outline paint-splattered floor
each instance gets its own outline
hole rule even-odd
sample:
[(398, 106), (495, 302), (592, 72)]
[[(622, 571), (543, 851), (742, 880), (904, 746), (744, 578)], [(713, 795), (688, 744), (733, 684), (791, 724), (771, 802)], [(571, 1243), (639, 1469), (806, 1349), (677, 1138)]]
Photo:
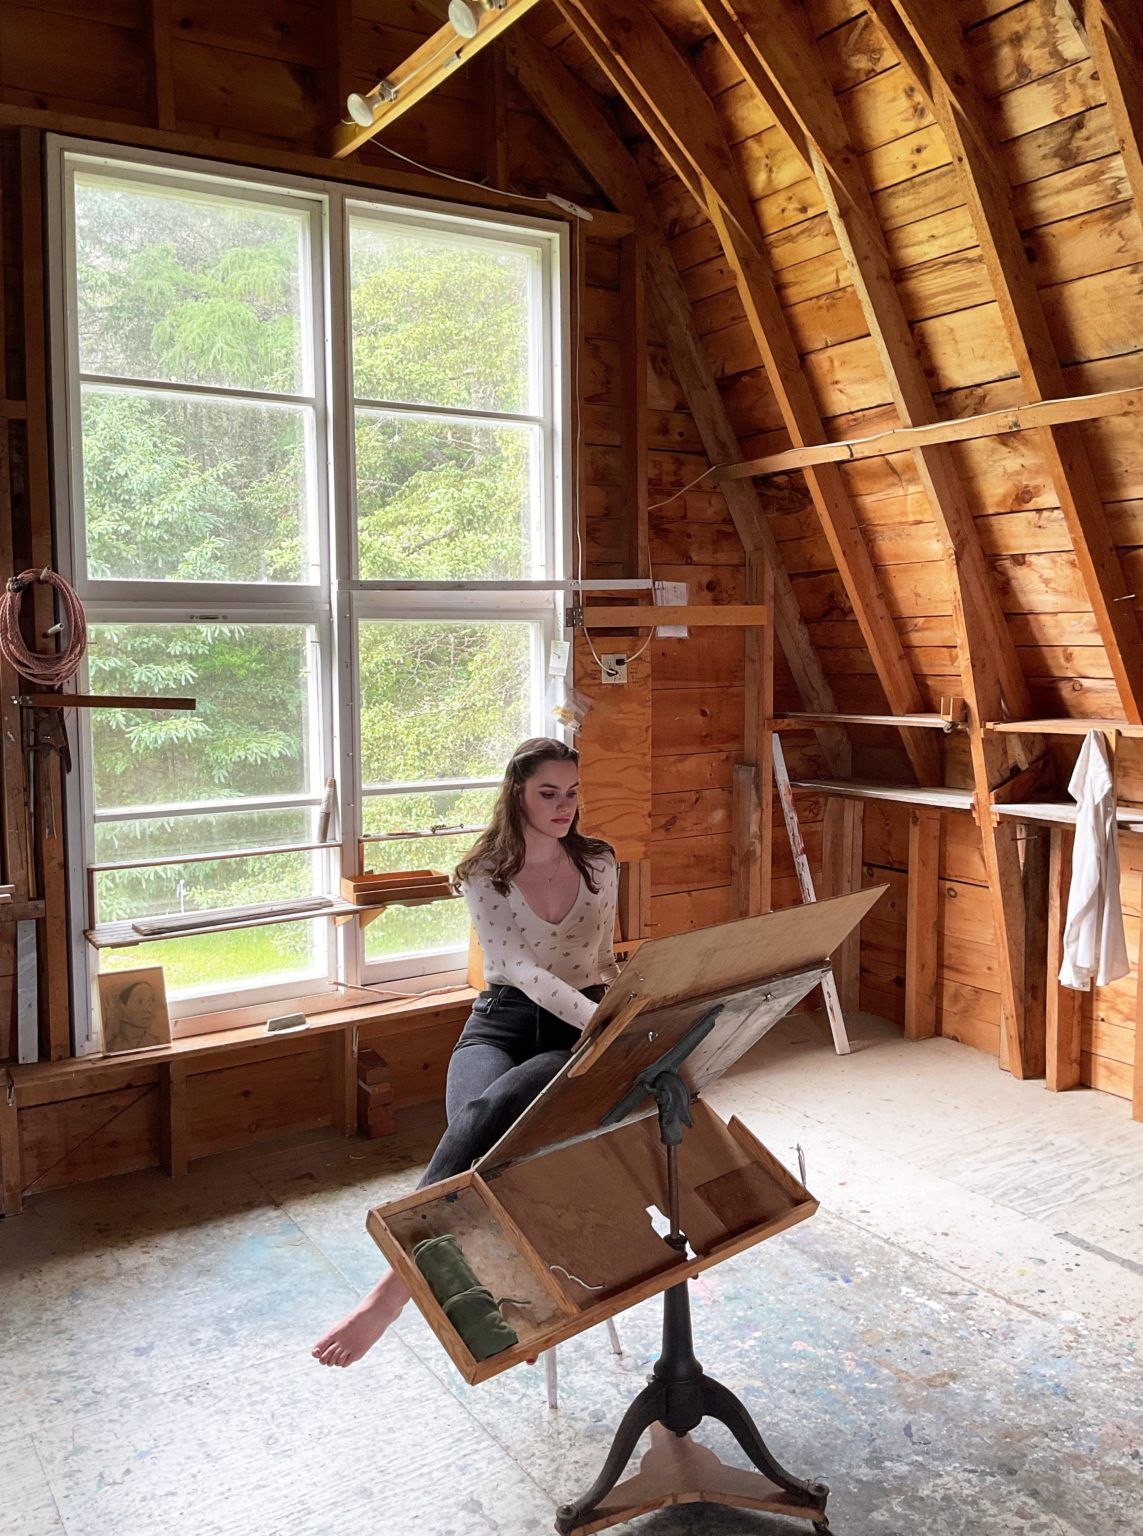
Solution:
[[(699, 1358), (749, 1405), (777, 1455), (795, 1472), (831, 1483), (830, 1517), (837, 1536), (1090, 1536), (1143, 1531), (1143, 1134), (1123, 1102), (1090, 1092), (1057, 1096), (1005, 1077), (985, 1055), (938, 1039), (909, 1046), (878, 1020), (858, 1020), (852, 1057), (834, 1058), (823, 1023), (805, 1016), (786, 1021), (716, 1091), (715, 1106), (736, 1112), (792, 1167), (800, 1142), (822, 1210), (812, 1221), (715, 1270), (692, 1286)], [(7, 1536), (515, 1536), (551, 1530), (553, 1506), (592, 1480), (624, 1405), (640, 1387), (656, 1351), (659, 1305), (653, 1301), (617, 1320), (625, 1354), (614, 1359), (601, 1329), (559, 1349), (561, 1412), (547, 1410), (542, 1367), (523, 1367), (469, 1390), (412, 1308), (383, 1346), (350, 1371), (324, 1370), (309, 1358), (309, 1344), (376, 1277), (379, 1256), (362, 1228), (366, 1207), (411, 1186), (438, 1129), (435, 1113), (408, 1116), (398, 1138), (373, 1144), (326, 1135), (284, 1148), (200, 1164), (179, 1183), (148, 1172), (37, 1197), (21, 1217), (0, 1224), (0, 1534)], [(807, 1525), (692, 1505), (633, 1523), (637, 1536), (775, 1536)], [(740, 1459), (724, 1435), (708, 1437), (728, 1459)]]

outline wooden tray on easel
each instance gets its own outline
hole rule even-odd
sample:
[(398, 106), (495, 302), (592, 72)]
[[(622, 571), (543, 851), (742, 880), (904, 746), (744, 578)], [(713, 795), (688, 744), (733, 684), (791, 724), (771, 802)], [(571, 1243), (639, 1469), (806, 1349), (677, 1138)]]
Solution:
[[(367, 1226), (466, 1381), (476, 1384), (813, 1215), (818, 1202), (735, 1116), (725, 1123), (700, 1096), (821, 980), (832, 952), (858, 924), (884, 890), (884, 886), (818, 903), (645, 942), (625, 966), (597, 1009), (569, 1063), (475, 1168), (369, 1211)], [(680, 1150), (681, 1218), (694, 1257), (679, 1255), (656, 1232), (647, 1208), (666, 1209), (666, 1172), (653, 1099), (606, 1129), (600, 1125), (645, 1070), (655, 1064), (716, 1002), (723, 1005), (715, 1026), (678, 1070), (694, 1096), (694, 1124)], [(481, 1362), (472, 1356), (410, 1257), (419, 1240), (446, 1233), (454, 1234), (483, 1286), (528, 1304), (503, 1309), (520, 1343)]]

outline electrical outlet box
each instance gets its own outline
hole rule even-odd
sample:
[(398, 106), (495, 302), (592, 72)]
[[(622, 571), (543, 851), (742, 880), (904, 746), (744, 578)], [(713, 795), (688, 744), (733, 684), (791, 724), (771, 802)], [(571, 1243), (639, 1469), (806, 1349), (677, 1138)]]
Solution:
[(601, 655), (602, 671), (602, 683), (613, 685), (625, 684), (627, 680), (627, 657), (625, 653), (605, 653)]

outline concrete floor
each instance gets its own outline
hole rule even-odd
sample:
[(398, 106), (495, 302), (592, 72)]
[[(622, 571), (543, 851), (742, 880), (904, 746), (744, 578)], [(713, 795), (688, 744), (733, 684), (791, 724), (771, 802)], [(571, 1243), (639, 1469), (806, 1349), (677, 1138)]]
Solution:
[[(819, 1018), (787, 1019), (711, 1096), (723, 1115), (734, 1110), (791, 1167), (800, 1143), (821, 1212), (809, 1222), (714, 1270), (693, 1285), (697, 1353), (747, 1403), (775, 1452), (792, 1471), (831, 1483), (830, 1520), (838, 1536), (904, 1536), (910, 1532), (1074, 1536), (1143, 1531), (1143, 1411), (1138, 1342), (1143, 1326), (1143, 1131), (1122, 1101), (1088, 1091), (1057, 1096), (1005, 1077), (987, 1056), (939, 1039), (909, 1046), (877, 1019), (854, 1021), (855, 1054), (838, 1060)], [(36, 1196), (22, 1217), (0, 1223), (0, 1536), (517, 1536), (551, 1530), (553, 1506), (592, 1480), (623, 1408), (641, 1385), (657, 1348), (657, 1301), (618, 1318), (624, 1357), (612, 1358), (602, 1329), (560, 1347), (561, 1412), (547, 1410), (542, 1367), (520, 1367), (470, 1390), (414, 1310), (367, 1360), (344, 1372), (320, 1368), (307, 1354), (312, 1341), (377, 1275), (380, 1258), (362, 1227), (367, 1206), (411, 1187), (439, 1129), (435, 1112), (417, 1112), (394, 1139), (373, 1144), (324, 1134), (287, 1147), (210, 1161), (176, 1184), (153, 1172)], [(808, 1525), (691, 1505), (632, 1523), (637, 1536), (776, 1536)], [(742, 1460), (717, 1430), (708, 1438), (728, 1460)]]

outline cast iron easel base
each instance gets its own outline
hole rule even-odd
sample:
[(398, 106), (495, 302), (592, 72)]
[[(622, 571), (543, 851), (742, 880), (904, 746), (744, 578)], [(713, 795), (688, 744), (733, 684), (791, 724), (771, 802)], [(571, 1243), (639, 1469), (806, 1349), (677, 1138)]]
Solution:
[[(694, 1354), (689, 1294), (685, 1280), (665, 1291), (662, 1351), (648, 1384), (627, 1408), (597, 1481), (578, 1501), (559, 1507), (555, 1524), (560, 1536), (584, 1536), (657, 1508), (678, 1503), (707, 1501), (786, 1514), (812, 1520), (815, 1532), (829, 1531), (825, 1508), (829, 1490), (823, 1482), (805, 1482), (785, 1471), (770, 1452), (744, 1405), (725, 1387), (705, 1374)], [(665, 1240), (682, 1258), (688, 1246), (680, 1224), (678, 1149), (692, 1123), (690, 1090), (677, 1069), (711, 1031), (723, 1005), (717, 1003), (677, 1044), (637, 1078), (629, 1093), (604, 1117), (603, 1125), (623, 1119), (649, 1095), (656, 1099), (661, 1142), (665, 1145), (670, 1235)], [(690, 1441), (690, 1432), (709, 1416), (725, 1424), (759, 1472), (730, 1468), (710, 1451)], [(616, 1487), (643, 1431), (652, 1429), (652, 1446), (634, 1476)]]
[[(704, 1501), (810, 1519), (816, 1533), (830, 1530), (825, 1510), (829, 1489), (823, 1482), (806, 1482), (785, 1471), (773, 1457), (743, 1404), (726, 1388), (705, 1374), (693, 1353), (689, 1296), (685, 1281), (664, 1293), (663, 1349), (649, 1382), (627, 1409), (597, 1481), (584, 1496), (558, 1509), (555, 1526), (561, 1536), (586, 1536), (655, 1509), (681, 1503)], [(691, 1440), (689, 1432), (708, 1416), (727, 1426), (759, 1472), (750, 1472), (724, 1464), (713, 1452)], [(636, 1473), (622, 1483), (618, 1482), (642, 1433), (650, 1427), (652, 1444)]]

